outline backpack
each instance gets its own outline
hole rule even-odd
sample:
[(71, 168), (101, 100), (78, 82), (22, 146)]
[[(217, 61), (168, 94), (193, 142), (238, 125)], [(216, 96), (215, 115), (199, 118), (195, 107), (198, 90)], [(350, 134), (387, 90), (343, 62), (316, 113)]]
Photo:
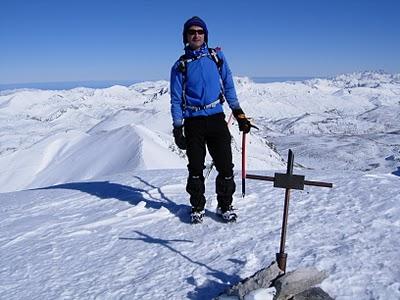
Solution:
[[(180, 57), (179, 60), (178, 68), (182, 75), (182, 110), (186, 110), (189, 109), (193, 111), (197, 111), (215, 107), (218, 103), (222, 104), (225, 100), (224, 89), (222, 78), (222, 70), (223, 60), (217, 56), (217, 51), (221, 48), (208, 48), (208, 54), (202, 54), (196, 57), (192, 58), (187, 58), (185, 54)], [(187, 64), (191, 62), (206, 56), (210, 56), (217, 66), (220, 77), (220, 83), (221, 91), (219, 96), (217, 100), (207, 105), (203, 106), (187, 106), (186, 95), (187, 73)]]

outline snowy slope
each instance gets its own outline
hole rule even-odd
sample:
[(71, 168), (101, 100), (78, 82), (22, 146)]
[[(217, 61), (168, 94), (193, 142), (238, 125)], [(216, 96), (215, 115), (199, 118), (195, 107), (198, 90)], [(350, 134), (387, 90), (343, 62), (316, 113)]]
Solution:
[(167, 168), (173, 165), (183, 164), (185, 160), (171, 152), (163, 149), (169, 146), (168, 142), (142, 126), (124, 126), (113, 130), (88, 133), (69, 131), (65, 133), (58, 133), (42, 140), (27, 149), (21, 150), (4, 157), (0, 158), (0, 164), (8, 166), (1, 176), (0, 185), (11, 190), (17, 190), (26, 188), (26, 186), (37, 187), (66, 182), (88, 179), (109, 174), (137, 169), (152, 169)]
[[(218, 294), (229, 284), (235, 283), (270, 263), (279, 249), (280, 228), (284, 193), (269, 183), (247, 180), (245, 199), (234, 199), (239, 211), (239, 223), (229, 225), (220, 223), (215, 215), (214, 171), (207, 182), (207, 211), (205, 223), (199, 227), (188, 224), (188, 200), (185, 192), (186, 174), (186, 155), (174, 145), (171, 130), (168, 81), (138, 83), (129, 87), (117, 86), (105, 89), (80, 88), (61, 91), (26, 90), (4, 91), (0, 93), (0, 253), (2, 264), (0, 271), (0, 299), (210, 299)], [(334, 182), (334, 189), (312, 187), (292, 192), (287, 245), (288, 269), (312, 265), (329, 272), (329, 276), (321, 285), (335, 299), (400, 299), (399, 269), (400, 197), (400, 76), (377, 72), (363, 72), (307, 81), (257, 84), (246, 78), (235, 78), (242, 107), (260, 128), (249, 135), (248, 152), (250, 173), (270, 175), (276, 170), (285, 171), (284, 159), (288, 148), (294, 149), (297, 174), (306, 174), (306, 179)], [(230, 124), (235, 161), (236, 178), (240, 178), (240, 153), (241, 137), (235, 124)], [(242, 187), (237, 179), (237, 191)]]
[[(186, 176), (185, 170), (154, 170), (134, 172), (92, 181), (82, 181), (35, 190), (0, 194), (1, 246), (2, 267), (0, 271), (0, 297), (6, 299), (210, 299), (220, 293), (227, 285), (235, 283), (270, 263), (279, 249), (280, 229), (284, 192), (260, 181), (248, 181), (248, 197), (235, 200), (241, 218), (236, 224), (222, 224), (215, 216), (215, 200), (208, 206), (204, 224), (198, 226), (188, 225), (188, 202), (184, 191)], [(399, 177), (391, 174), (366, 174), (359, 172), (330, 175), (325, 172), (302, 171), (306, 178), (333, 182), (335, 186), (332, 190), (324, 188), (310, 188), (292, 193), (287, 244), (288, 270), (301, 266), (315, 266), (330, 273), (321, 287), (337, 299), (400, 299), (399, 269), (400, 195)], [(213, 195), (214, 185), (211, 179), (207, 185), (207, 195)], [(271, 175), (269, 171), (259, 174)]]

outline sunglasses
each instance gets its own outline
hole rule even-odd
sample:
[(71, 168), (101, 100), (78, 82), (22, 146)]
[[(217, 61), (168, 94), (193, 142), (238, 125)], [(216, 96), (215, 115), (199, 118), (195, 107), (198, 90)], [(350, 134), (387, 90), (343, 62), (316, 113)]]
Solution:
[(200, 35), (203, 35), (204, 34), (204, 30), (200, 29), (201, 30), (190, 29), (186, 32), (190, 35), (195, 35), (196, 33)]

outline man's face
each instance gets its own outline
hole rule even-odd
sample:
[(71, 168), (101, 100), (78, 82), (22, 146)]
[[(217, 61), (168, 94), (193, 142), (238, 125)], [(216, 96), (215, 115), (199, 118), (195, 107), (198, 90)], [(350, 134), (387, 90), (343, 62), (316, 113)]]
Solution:
[(189, 47), (193, 50), (197, 50), (203, 45), (205, 36), (203, 28), (198, 26), (191, 26), (187, 31), (187, 40), (189, 44)]

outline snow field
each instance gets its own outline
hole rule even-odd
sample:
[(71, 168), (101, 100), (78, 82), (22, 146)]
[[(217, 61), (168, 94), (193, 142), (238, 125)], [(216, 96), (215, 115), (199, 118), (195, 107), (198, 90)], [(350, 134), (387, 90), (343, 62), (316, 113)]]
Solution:
[[(284, 189), (273, 189), (271, 184), (259, 181), (247, 180), (248, 197), (235, 199), (240, 214), (237, 224), (220, 223), (214, 212), (216, 202), (207, 210), (204, 224), (197, 226), (189, 224), (189, 210), (187, 198), (183, 192), (185, 184), (185, 170), (154, 171), (116, 175), (112, 181), (77, 182), (48, 188), (0, 195), (2, 205), (1, 218), (2, 237), (0, 250), (2, 259), (8, 263), (1, 268), (1, 298), (14, 299), (41, 298), (154, 299), (158, 297), (174, 299), (212, 299), (227, 287), (252, 274), (272, 261), (279, 249), (280, 231), (283, 206)], [(303, 191), (292, 191), (287, 244), (288, 270), (296, 267), (313, 265), (330, 273), (321, 286), (336, 299), (397, 299), (400, 294), (398, 279), (399, 269), (398, 257), (400, 225), (397, 218), (400, 212), (398, 178), (393, 175), (366, 175), (359, 172), (350, 172), (347, 176), (331, 175), (322, 172), (306, 171), (306, 179), (330, 181), (335, 185), (333, 189), (308, 187)], [(213, 178), (209, 178), (207, 194), (213, 194)]]

